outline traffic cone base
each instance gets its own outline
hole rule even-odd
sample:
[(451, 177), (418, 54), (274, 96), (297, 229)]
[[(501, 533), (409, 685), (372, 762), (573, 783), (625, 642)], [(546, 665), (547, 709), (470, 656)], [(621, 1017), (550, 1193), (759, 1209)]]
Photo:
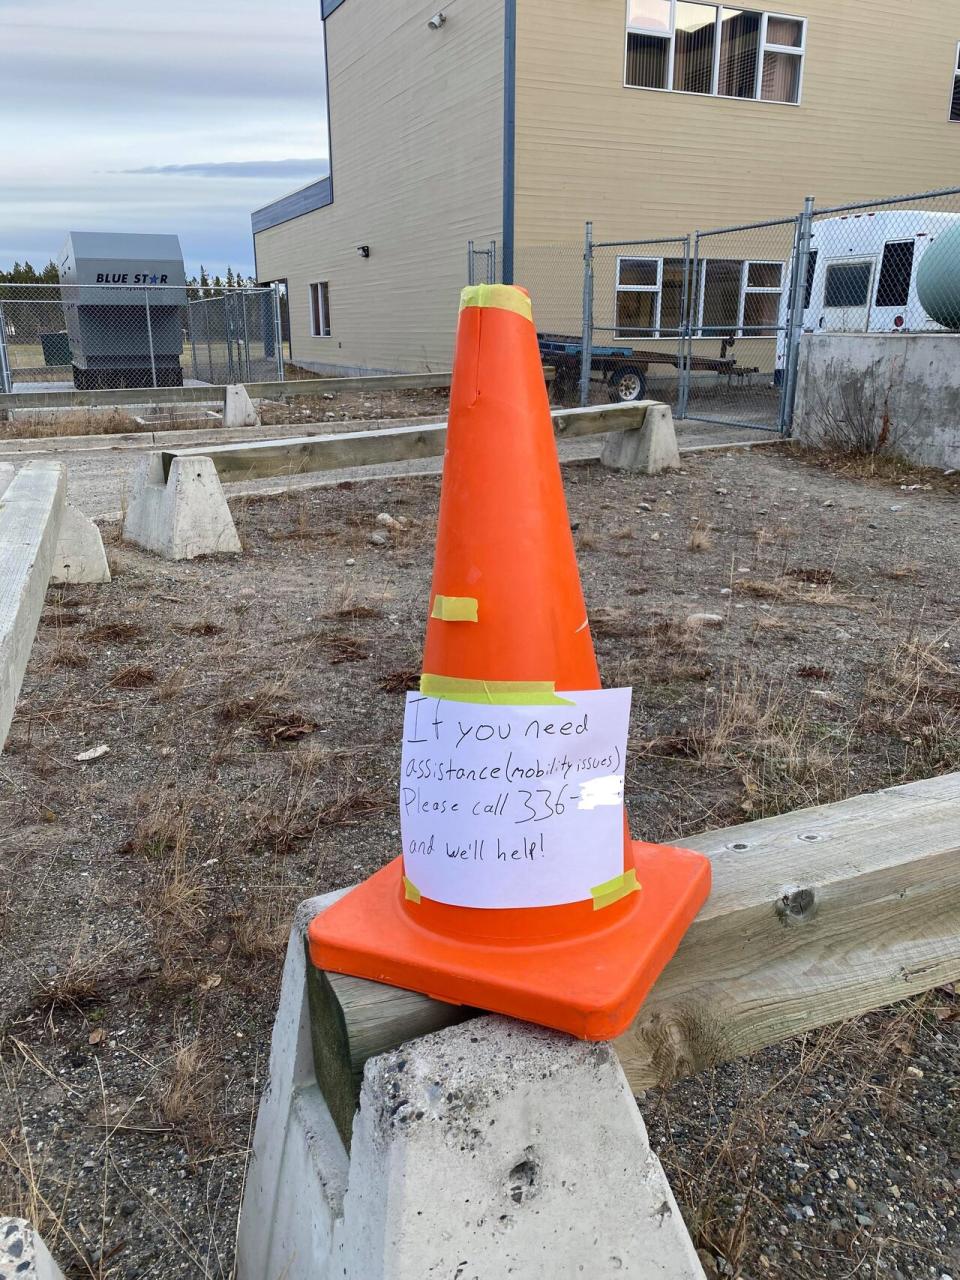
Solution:
[(308, 930), (310, 960), (319, 969), (345, 973), (420, 992), (445, 1002), (500, 1013), (545, 1025), (588, 1040), (607, 1040), (624, 1032), (710, 892), (710, 860), (692, 851), (634, 841), (630, 848), (639, 890), (597, 911), (592, 902), (577, 904), (591, 929), (580, 934), (538, 941), (457, 935), (450, 927), (459, 913), (465, 918), (515, 914), (446, 907), (447, 932), (431, 929), (413, 887), (405, 884), (401, 857), (396, 859), (314, 919)]

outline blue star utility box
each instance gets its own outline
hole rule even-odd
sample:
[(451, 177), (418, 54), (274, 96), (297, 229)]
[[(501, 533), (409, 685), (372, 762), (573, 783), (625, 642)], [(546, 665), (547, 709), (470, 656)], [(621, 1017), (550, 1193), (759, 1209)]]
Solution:
[(59, 275), (75, 385), (78, 389), (128, 388), (183, 385), (180, 361), (187, 302), (185, 270), (178, 236), (169, 234), (70, 232), (60, 256)]

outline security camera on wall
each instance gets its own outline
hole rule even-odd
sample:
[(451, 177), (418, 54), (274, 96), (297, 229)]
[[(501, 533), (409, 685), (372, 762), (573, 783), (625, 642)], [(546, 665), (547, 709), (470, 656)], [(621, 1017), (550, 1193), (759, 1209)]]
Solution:
[(446, 23), (446, 15), (441, 11), (432, 16), (428, 21), (428, 25), (431, 29), (438, 30)]

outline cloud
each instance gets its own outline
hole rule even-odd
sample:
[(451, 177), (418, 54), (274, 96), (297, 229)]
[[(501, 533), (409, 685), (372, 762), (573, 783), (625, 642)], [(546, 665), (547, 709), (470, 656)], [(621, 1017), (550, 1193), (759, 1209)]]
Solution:
[(322, 28), (318, 0), (230, 0), (164, 0), (162, 7), (109, 0), (0, 0), (0, 57), (3, 63), (3, 174), (0, 207), (0, 267), (29, 256), (35, 263), (58, 251), (68, 230), (171, 232), (179, 234), (190, 271), (202, 260), (209, 269), (252, 268), (251, 211), (329, 172)]
[(154, 165), (116, 171), (124, 174), (143, 175), (175, 175), (209, 177), (264, 178), (302, 178), (313, 180), (326, 176), (328, 165), (326, 158), (320, 156), (297, 159), (233, 161)]

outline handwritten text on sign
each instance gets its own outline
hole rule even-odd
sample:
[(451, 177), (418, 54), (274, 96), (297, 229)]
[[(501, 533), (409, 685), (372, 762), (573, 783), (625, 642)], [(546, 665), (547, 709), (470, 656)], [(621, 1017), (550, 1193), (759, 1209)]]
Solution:
[(405, 713), (400, 804), (405, 874), (423, 896), (446, 904), (484, 908), (549, 906), (589, 899), (590, 890), (623, 872), (623, 784), (631, 689), (562, 692), (571, 705), (534, 707), (468, 704), (408, 693)]

